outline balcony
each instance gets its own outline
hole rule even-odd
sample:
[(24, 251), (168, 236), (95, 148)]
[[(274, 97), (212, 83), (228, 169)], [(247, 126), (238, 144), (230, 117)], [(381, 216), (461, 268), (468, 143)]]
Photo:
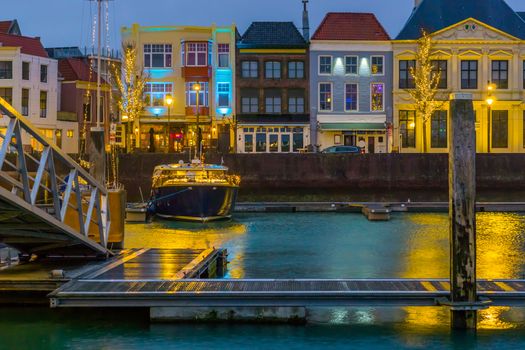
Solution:
[(207, 80), (212, 77), (212, 67), (210, 66), (185, 66), (181, 68), (181, 76), (187, 80), (203, 79)]

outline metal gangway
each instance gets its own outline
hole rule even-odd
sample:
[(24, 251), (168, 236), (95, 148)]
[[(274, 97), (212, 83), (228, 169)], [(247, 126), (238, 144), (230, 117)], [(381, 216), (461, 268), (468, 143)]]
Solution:
[[(84, 169), (50, 140), (45, 137), (30, 121), (19, 113), (8, 103), (0, 97), (0, 111), (9, 122), (4, 132), (0, 131), (0, 242), (17, 249), (27, 260), (32, 257), (103, 258), (112, 254), (107, 248), (107, 244), (110, 227), (108, 193), (105, 187), (97, 181)], [(41, 151), (28, 150), (22, 141), (27, 139), (32, 138), (32, 148)]]

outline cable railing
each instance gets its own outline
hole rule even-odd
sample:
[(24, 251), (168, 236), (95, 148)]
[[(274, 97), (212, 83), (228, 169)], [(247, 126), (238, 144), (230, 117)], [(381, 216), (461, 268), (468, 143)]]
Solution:
[[(9, 118), (7, 128), (0, 132), (0, 186), (10, 191), (14, 196), (30, 205), (41, 209), (82, 236), (98, 242), (102, 247), (106, 249), (110, 227), (109, 198), (106, 188), (96, 180), (84, 169), (52, 142), (45, 137), (30, 121), (19, 113), (8, 103), (0, 97), (0, 111)], [(31, 137), (34, 143), (43, 152), (34, 153), (26, 152), (24, 141)]]

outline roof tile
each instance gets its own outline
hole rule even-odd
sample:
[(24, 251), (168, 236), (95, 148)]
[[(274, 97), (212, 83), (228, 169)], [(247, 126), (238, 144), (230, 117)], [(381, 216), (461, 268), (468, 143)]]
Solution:
[(248, 47), (252, 48), (256, 47), (261, 48), (273, 48), (284, 47), (288, 48), (297, 47), (306, 47), (307, 43), (293, 22), (253, 22), (241, 38), (238, 44), (239, 47), (244, 48)]
[(339, 13), (328, 13), (314, 34), (311, 40), (335, 40), (378, 41), (385, 41), (390, 40), (389, 35), (373, 13), (359, 13), (341, 12)]

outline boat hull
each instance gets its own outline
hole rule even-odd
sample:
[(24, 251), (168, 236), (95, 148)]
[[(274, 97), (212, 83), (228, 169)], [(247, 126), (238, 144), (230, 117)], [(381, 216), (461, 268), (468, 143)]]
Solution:
[(226, 219), (230, 218), (235, 206), (238, 191), (238, 187), (234, 186), (210, 186), (208, 185), (186, 186), (177, 185), (154, 188), (152, 192), (152, 200), (153, 212), (158, 216), (163, 218), (180, 220), (205, 222)]

